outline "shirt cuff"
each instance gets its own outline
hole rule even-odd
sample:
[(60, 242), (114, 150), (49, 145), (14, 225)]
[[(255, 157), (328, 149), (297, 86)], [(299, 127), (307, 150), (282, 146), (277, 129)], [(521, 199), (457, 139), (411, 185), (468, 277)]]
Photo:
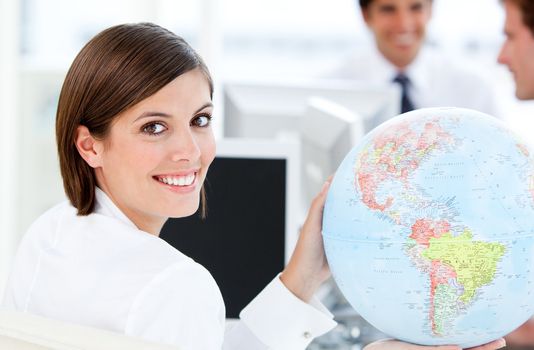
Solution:
[(309, 304), (304, 302), (289, 291), (277, 276), (264, 290), (241, 311), (240, 318), (256, 337), (271, 349), (276, 350), (282, 350), (289, 349), (293, 350), (304, 349), (310, 344), (313, 339), (327, 332), (335, 327), (336, 323), (333, 319), (333, 315), (315, 297)]

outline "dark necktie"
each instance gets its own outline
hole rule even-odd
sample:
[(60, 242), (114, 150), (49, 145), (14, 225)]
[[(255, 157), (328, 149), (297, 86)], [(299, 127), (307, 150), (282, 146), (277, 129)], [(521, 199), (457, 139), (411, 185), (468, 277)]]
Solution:
[(409, 96), (410, 80), (407, 76), (402, 73), (400, 73), (394, 78), (393, 82), (398, 83), (401, 87), (401, 113), (404, 113), (415, 109), (413, 104)]

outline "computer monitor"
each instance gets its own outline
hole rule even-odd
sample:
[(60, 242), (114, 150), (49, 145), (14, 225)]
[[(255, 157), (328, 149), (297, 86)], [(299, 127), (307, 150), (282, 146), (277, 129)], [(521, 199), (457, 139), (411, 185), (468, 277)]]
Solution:
[(340, 164), (352, 147), (358, 143), (364, 134), (363, 118), (347, 108), (329, 100), (319, 97), (311, 97), (308, 101), (308, 105), (305, 113), (306, 117), (299, 120), (299, 126), (302, 148), (302, 191), (304, 203), (309, 203), (314, 196), (318, 193), (327, 177), (334, 174)]
[(295, 84), (275, 83), (235, 83), (223, 85), (224, 103), (224, 136), (229, 137), (275, 137), (289, 133), (298, 135), (299, 119), (305, 117), (308, 99), (313, 96), (325, 98), (349, 109), (363, 118), (365, 131), (369, 131), (382, 122), (400, 113), (401, 92), (398, 86), (390, 84), (386, 86), (379, 85), (373, 86), (343, 81), (314, 81)]
[(300, 147), (298, 143), (269, 140), (259, 140), (241, 139), (235, 140), (223, 139), (218, 142), (217, 155), (209, 170), (205, 184), (208, 211), (206, 219), (201, 219), (198, 213), (190, 217), (170, 220), (162, 227), (161, 238), (208, 269), (220, 287), (226, 306), (226, 314), (228, 318), (237, 318), (240, 311), (284, 268), (295, 246), (302, 217), (299, 205)]

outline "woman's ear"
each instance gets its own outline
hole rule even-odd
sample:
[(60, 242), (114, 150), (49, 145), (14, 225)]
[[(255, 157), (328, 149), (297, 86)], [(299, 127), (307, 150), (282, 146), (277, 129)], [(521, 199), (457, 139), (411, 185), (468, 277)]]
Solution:
[(91, 134), (86, 126), (79, 125), (76, 132), (75, 143), (77, 149), (82, 158), (93, 168), (97, 168), (102, 166), (103, 141), (95, 139)]

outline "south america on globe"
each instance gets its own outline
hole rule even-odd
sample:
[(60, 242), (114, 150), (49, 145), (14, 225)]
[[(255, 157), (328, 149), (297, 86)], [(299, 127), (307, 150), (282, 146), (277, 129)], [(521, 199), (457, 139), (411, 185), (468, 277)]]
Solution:
[(335, 174), (326, 201), (323, 219), (323, 236), (327, 258), (335, 281), (346, 298), (360, 315), (381, 331), (397, 339), (423, 345), (458, 345), (465, 348), (487, 343), (511, 332), (534, 314), (534, 150), (497, 119), (476, 111), (456, 108), (431, 108), (417, 110), (395, 117), (370, 132), (347, 155)]

